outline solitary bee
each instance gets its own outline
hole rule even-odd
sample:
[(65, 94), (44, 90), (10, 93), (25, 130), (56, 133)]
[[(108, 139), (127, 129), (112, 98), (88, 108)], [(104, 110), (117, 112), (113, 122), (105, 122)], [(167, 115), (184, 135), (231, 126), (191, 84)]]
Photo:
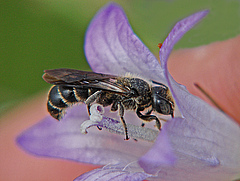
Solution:
[[(154, 111), (161, 114), (174, 116), (174, 101), (172, 96), (168, 87), (163, 84), (152, 81), (148, 81), (128, 75), (124, 76), (117, 76), (84, 71), (63, 68), (61, 69), (45, 70), (43, 77), (44, 80), (49, 83), (54, 84), (50, 90), (48, 96), (47, 108), (51, 116), (58, 120), (62, 118), (66, 108), (78, 102), (84, 102), (88, 108), (88, 112), (90, 115), (90, 107), (95, 102), (105, 107), (107, 106), (111, 106), (111, 111), (118, 111), (125, 131), (125, 139), (129, 140), (126, 123), (124, 119), (124, 110), (131, 110), (136, 111), (137, 116), (144, 121), (150, 122), (155, 119), (157, 128), (161, 130), (161, 124), (159, 120), (156, 116), (150, 114)], [(152, 86), (152, 83), (157, 84), (157, 86)]]

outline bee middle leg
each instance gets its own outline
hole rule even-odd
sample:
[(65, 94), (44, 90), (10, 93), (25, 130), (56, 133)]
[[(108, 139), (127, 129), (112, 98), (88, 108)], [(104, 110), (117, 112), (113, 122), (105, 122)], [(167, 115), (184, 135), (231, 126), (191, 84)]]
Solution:
[(127, 127), (126, 124), (126, 123), (123, 117), (124, 115), (124, 108), (121, 102), (118, 102), (119, 108), (119, 115), (121, 119), (124, 129), (125, 133), (125, 140), (129, 140)]
[[(161, 124), (158, 118), (154, 115), (149, 115), (151, 114), (147, 112), (147, 113), (143, 115), (141, 112), (142, 111), (145, 109), (140, 107), (138, 108), (137, 109), (136, 113), (139, 118), (145, 121), (151, 122), (150, 121), (154, 120), (156, 121), (156, 125), (159, 130), (161, 130)], [(141, 125), (144, 126), (144, 123)]]

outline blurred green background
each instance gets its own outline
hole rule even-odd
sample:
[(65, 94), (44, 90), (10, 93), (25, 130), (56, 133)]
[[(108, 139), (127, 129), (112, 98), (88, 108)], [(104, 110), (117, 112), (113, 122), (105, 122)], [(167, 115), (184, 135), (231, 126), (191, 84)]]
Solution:
[[(2, 115), (18, 104), (30, 98), (39, 92), (43, 91), (47, 92), (50, 85), (44, 82), (41, 77), (44, 69), (63, 68), (72, 68), (84, 70), (90, 70), (85, 58), (83, 49), (84, 39), (84, 35), (88, 25), (97, 11), (109, 1), (105, 0), (100, 1), (92, 0), (14, 0), (6, 1), (2, 0), (0, 3), (0, 71), (0, 115)], [(174, 49), (192, 47), (230, 38), (240, 34), (240, 4), (239, 0), (156, 0), (123, 0), (121, 1), (115, 1), (123, 7), (135, 32), (156, 56), (158, 52), (157, 44), (163, 41), (175, 23), (179, 20), (197, 11), (205, 9), (209, 9), (210, 13), (200, 24), (184, 36)]]

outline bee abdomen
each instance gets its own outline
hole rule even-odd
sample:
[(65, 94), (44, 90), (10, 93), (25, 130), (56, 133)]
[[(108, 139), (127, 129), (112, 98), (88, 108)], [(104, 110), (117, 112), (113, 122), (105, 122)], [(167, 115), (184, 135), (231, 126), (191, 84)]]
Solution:
[(63, 108), (59, 108), (51, 104), (53, 103), (49, 102), (51, 101), (49, 100), (48, 99), (47, 106), (48, 111), (52, 117), (58, 120), (60, 120), (62, 117), (64, 113), (64, 109)]
[(47, 107), (49, 112), (51, 115), (53, 117), (58, 120), (60, 120), (62, 117), (65, 111), (65, 109), (74, 104), (78, 102), (83, 102), (88, 95), (88, 90), (86, 89), (81, 89), (79, 90), (73, 87), (67, 86), (53, 86), (50, 90), (49, 92), (48, 99)]

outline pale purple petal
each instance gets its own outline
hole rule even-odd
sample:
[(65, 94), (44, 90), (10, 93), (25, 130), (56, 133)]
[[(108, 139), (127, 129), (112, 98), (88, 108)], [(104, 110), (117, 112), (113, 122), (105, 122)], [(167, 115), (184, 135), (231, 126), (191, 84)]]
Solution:
[[(167, 65), (167, 61), (170, 54), (172, 50), (174, 45), (179, 41), (184, 34), (188, 31), (203, 18), (208, 14), (208, 10), (204, 10), (206, 11), (201, 11), (194, 14), (178, 22), (171, 31), (168, 36), (163, 43), (163, 44), (159, 52), (160, 62), (161, 60), (161, 65), (164, 70), (164, 73), (169, 85), (168, 85), (172, 91), (172, 85), (170, 81), (170, 79), (172, 79), (168, 72)], [(183, 104), (178, 103), (178, 99), (176, 99), (175, 91), (172, 92), (172, 93), (178, 106), (179, 106), (180, 111), (182, 109), (181, 107)], [(181, 87), (177, 85), (178, 89), (184, 89), (183, 86)], [(175, 84), (176, 84), (174, 80), (172, 80)]]
[(117, 166), (108, 165), (108, 166), (90, 171), (86, 173), (85, 173), (74, 180), (75, 181), (108, 181), (112, 180), (127, 181), (141, 181), (146, 179), (147, 178), (152, 177), (152, 175), (150, 175), (142, 171), (137, 171), (133, 172), (132, 169), (129, 171), (123, 167)]
[[(42, 156), (62, 158), (88, 163), (97, 164), (105, 164), (121, 162), (126, 164), (130, 162), (135, 161), (151, 147), (152, 143), (140, 141), (137, 142), (133, 140), (125, 141), (123, 135), (112, 134), (105, 130), (99, 130), (95, 127), (88, 129), (89, 134), (80, 134), (80, 126), (82, 122), (89, 119), (85, 105), (72, 107), (72, 110), (68, 110), (67, 115), (59, 122), (52, 118), (48, 117), (36, 125), (22, 133), (17, 139), (18, 144), (27, 151), (36, 155)], [(131, 115), (126, 118), (131, 119)]]
[(155, 143), (147, 153), (141, 157), (139, 161), (139, 165), (148, 173), (150, 173), (155, 174), (158, 170), (159, 167), (164, 165), (167, 166), (172, 166), (174, 165), (176, 161), (176, 157), (171, 144), (170, 145), (169, 139), (167, 134), (166, 129), (162, 129)]
[[(85, 45), (85, 51), (86, 57), (93, 71), (103, 73), (124, 75), (127, 72), (138, 74), (150, 79), (158, 78), (158, 80), (164, 79), (162, 70), (160, 65), (156, 58), (149, 50), (134, 33), (130, 26), (126, 17), (123, 11), (120, 7), (115, 4), (110, 4), (100, 11), (93, 20), (90, 25), (88, 29), (86, 34)], [(151, 74), (153, 70), (155, 70), (155, 74)]]
[[(168, 136), (166, 131), (162, 131), (154, 145), (149, 152), (142, 157), (139, 161), (140, 165), (149, 173), (153, 173), (154, 174), (159, 170), (159, 166), (166, 164), (172, 164), (173, 162), (176, 158), (175, 157), (168, 141)], [(163, 45), (160, 50), (160, 56), (161, 64), (164, 69), (165, 73), (167, 69), (167, 64), (166, 64), (169, 55), (172, 50), (175, 43), (190, 29), (200, 20), (207, 14), (207, 11), (203, 11), (198, 13), (197, 13), (186, 18), (177, 23), (169, 34), (167, 38), (164, 42)], [(154, 160), (153, 160), (152, 155), (156, 155)], [(170, 39), (169, 37), (174, 37)], [(167, 157), (166, 153), (168, 153)], [(177, 102), (176, 98), (175, 101)], [(163, 150), (161, 151), (158, 150)]]
[[(158, 173), (159, 178), (165, 180), (194, 180), (220, 180), (232, 180), (236, 175), (240, 173), (240, 129), (239, 125), (224, 114), (208, 105), (207, 103), (192, 95), (181, 85), (175, 82), (170, 75), (167, 69), (167, 63), (168, 57), (175, 43), (197, 22), (206, 15), (207, 11), (202, 11), (188, 17), (177, 23), (164, 42), (160, 52), (160, 58), (168, 84), (178, 106), (184, 118), (175, 118), (167, 122), (163, 128), (166, 132), (177, 158), (176, 164), (172, 167), (168, 167), (163, 165), (154, 168), (149, 166), (149, 159), (145, 158), (148, 153), (144, 156), (139, 161), (144, 169), (149, 173)], [(149, 153), (158, 153), (162, 150), (156, 150), (154, 145)], [(161, 144), (158, 139), (154, 144)], [(161, 158), (158, 163), (161, 164)], [(158, 136), (161, 137), (162, 133)]]

